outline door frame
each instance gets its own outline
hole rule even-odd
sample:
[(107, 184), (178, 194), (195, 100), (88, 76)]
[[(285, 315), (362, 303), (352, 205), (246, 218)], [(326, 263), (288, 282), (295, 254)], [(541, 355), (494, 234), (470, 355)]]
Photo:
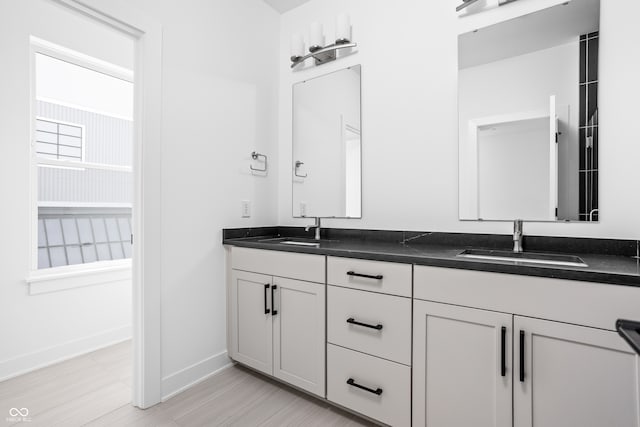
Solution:
[(134, 82), (134, 168), (133, 234), (134, 238), (132, 268), (133, 346), (133, 368), (132, 405), (145, 409), (159, 403), (162, 396), (161, 336), (161, 284), (162, 272), (161, 233), (162, 229), (161, 200), (161, 181), (162, 69), (162, 28), (159, 23), (140, 13), (124, 0), (111, 0), (107, 2), (96, 0), (49, 0), (72, 11), (115, 29), (132, 38), (135, 43)]

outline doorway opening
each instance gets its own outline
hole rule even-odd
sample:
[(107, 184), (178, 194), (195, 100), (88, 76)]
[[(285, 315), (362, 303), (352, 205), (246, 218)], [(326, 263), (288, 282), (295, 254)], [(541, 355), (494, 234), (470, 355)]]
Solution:
[[(63, 348), (69, 340), (77, 342), (74, 357), (85, 362), (77, 367), (89, 378), (99, 375), (114, 401), (113, 409), (132, 401), (133, 377), (133, 293), (132, 282), (134, 182), (134, 42), (121, 35), (108, 34), (102, 38), (96, 36), (95, 45), (82, 52), (31, 36), (32, 95), (31, 182), (31, 228), (29, 294), (41, 300), (55, 300), (59, 310), (68, 310), (75, 314), (58, 323), (53, 332)], [(118, 37), (118, 54), (102, 54), (110, 49), (109, 37)], [(46, 408), (31, 407), (32, 413), (46, 420)], [(117, 63), (108, 62), (115, 57), (121, 60)]]

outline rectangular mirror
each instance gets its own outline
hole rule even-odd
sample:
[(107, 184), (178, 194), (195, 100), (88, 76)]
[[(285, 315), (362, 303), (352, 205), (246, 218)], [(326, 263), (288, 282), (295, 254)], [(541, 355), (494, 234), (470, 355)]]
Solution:
[(293, 108), (292, 211), (294, 217), (318, 217), (361, 218), (361, 66), (357, 65), (293, 85)]
[(459, 215), (462, 220), (598, 221), (598, 53), (600, 0), (573, 0), (560, 5), (460, 35), (458, 39), (459, 141)]

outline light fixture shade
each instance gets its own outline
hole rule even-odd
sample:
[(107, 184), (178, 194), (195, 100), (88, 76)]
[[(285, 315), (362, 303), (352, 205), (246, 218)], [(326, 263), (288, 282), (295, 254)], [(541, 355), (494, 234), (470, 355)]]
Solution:
[(309, 51), (315, 48), (319, 48), (324, 47), (324, 41), (323, 28), (322, 24), (316, 22), (311, 24), (310, 30), (309, 45)]
[(349, 14), (340, 14), (337, 16), (336, 27), (336, 43), (347, 43), (351, 41), (352, 35), (352, 30), (350, 18)]
[(299, 34), (293, 34), (291, 38), (290, 53), (292, 60), (295, 58), (299, 58), (305, 55), (305, 46), (303, 36)]

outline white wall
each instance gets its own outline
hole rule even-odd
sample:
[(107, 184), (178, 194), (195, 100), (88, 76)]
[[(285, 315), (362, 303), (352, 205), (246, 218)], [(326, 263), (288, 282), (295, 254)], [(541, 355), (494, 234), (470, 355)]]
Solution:
[(131, 281), (126, 280), (38, 295), (29, 295), (25, 280), (29, 274), (31, 249), (29, 245), (30, 228), (30, 105), (29, 36), (33, 35), (128, 68), (132, 67), (132, 43), (108, 28), (95, 27), (86, 19), (69, 15), (63, 8), (43, 0), (0, 1), (0, 52), (3, 58), (0, 75), (0, 198), (2, 205), (0, 212), (1, 235), (0, 244), (0, 344), (0, 379), (61, 359), (131, 337)]
[[(162, 253), (162, 356), (163, 396), (168, 395), (226, 364), (226, 335), (224, 255), (221, 232), (223, 227), (266, 226), (277, 222), (275, 194), (278, 165), (277, 146), (278, 14), (261, 0), (195, 0), (181, 1), (133, 0), (131, 5), (163, 25), (163, 71)], [(250, 174), (251, 154), (254, 149), (269, 156), (268, 176)], [(252, 201), (252, 218), (241, 218), (241, 200)]]
[[(194, 0), (179, 3), (136, 0), (130, 5), (163, 25), (163, 179), (162, 183), (163, 223), (162, 308), (162, 359), (163, 395), (167, 396), (227, 363), (226, 348), (224, 252), (221, 242), (221, 228), (272, 225), (277, 221), (275, 195), (278, 158), (276, 154), (277, 106), (278, 14), (261, 0), (239, 2)], [(111, 303), (125, 293), (130, 297), (130, 288), (98, 286), (34, 297), (27, 296), (24, 280), (28, 270), (28, 166), (29, 110), (28, 53), (29, 33), (88, 54), (94, 53), (95, 41), (84, 19), (78, 18), (59, 27), (53, 24), (63, 19), (63, 9), (46, 0), (13, 1), (0, 4), (0, 50), (7, 61), (0, 71), (0, 114), (1, 118), (0, 197), (12, 209), (0, 209), (0, 222), (7, 230), (0, 244), (0, 324), (2, 341), (12, 344), (0, 348), (0, 362), (88, 333), (89, 323), (77, 321), (89, 312), (98, 317), (118, 318), (129, 326), (132, 310), (109, 310)], [(249, 173), (250, 153), (254, 150), (268, 154), (270, 169), (267, 176)], [(126, 50), (121, 43), (100, 43), (114, 49), (103, 56), (105, 60), (131, 68), (131, 57), (126, 61), (117, 56)], [(240, 219), (240, 200), (252, 200), (253, 218)], [(0, 378), (12, 372), (12, 367), (3, 363)], [(62, 338), (57, 332), (63, 329), (71, 336)], [(11, 331), (8, 324), (26, 326)], [(75, 303), (69, 307), (62, 303), (70, 300)]]
[[(511, 233), (512, 224), (496, 222), (463, 222), (458, 220), (457, 67), (457, 17), (454, 4), (442, 1), (401, 0), (392, 2), (380, 0), (313, 0), (283, 15), (280, 36), (280, 87), (279, 156), (281, 160), (278, 182), (278, 219), (282, 225), (306, 224), (308, 220), (291, 219), (291, 187), (288, 161), (291, 157), (291, 85), (295, 82), (356, 64), (362, 64), (362, 92), (363, 220), (327, 220), (325, 226), (382, 229), (405, 229), (483, 233)], [(640, 180), (640, 168), (635, 167), (640, 154), (634, 123), (639, 112), (635, 100), (640, 98), (640, 88), (635, 83), (640, 62), (640, 53), (629, 36), (637, 26), (640, 3), (634, 0), (604, 1), (602, 3), (600, 53), (600, 154), (600, 195), (601, 221), (595, 224), (573, 223), (525, 223), (525, 233), (540, 235), (624, 238), (640, 238), (640, 197), (635, 196), (635, 187)], [(291, 33), (307, 34), (310, 22), (323, 22), (328, 39), (332, 38), (335, 16), (342, 11), (351, 14), (354, 40), (359, 44), (358, 53), (323, 66), (295, 72), (289, 68), (289, 45)], [(545, 0), (521, 0), (504, 7), (523, 8)]]

